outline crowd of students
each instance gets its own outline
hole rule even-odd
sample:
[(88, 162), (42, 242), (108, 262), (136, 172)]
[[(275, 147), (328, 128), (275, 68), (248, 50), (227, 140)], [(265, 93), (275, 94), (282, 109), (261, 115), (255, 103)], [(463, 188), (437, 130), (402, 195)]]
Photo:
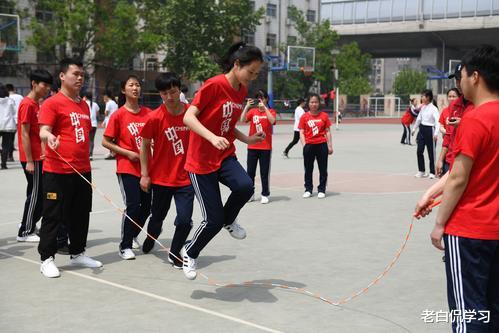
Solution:
[[(272, 146), (272, 127), (276, 121), (276, 112), (268, 106), (268, 95), (260, 90), (254, 99), (246, 100), (248, 84), (259, 75), (264, 57), (258, 48), (236, 42), (223, 60), (224, 73), (207, 79), (189, 105), (181, 101), (181, 81), (174, 72), (159, 74), (154, 82), (163, 102), (155, 111), (140, 105), (141, 81), (131, 74), (121, 85), (122, 105), (108, 117), (102, 143), (116, 158), (116, 174), (126, 208), (122, 222), (119, 255), (126, 260), (135, 259), (133, 249), (139, 247), (137, 237), (148, 218), (147, 236), (142, 245), (143, 253), (149, 253), (153, 248), (173, 199), (176, 207), (175, 229), (168, 258), (173, 267), (182, 270), (189, 280), (197, 277), (196, 261), (202, 251), (223, 228), (235, 239), (244, 239), (247, 233), (237, 220), (241, 208), (254, 197), (256, 167), (259, 163), (262, 183), (261, 204), (270, 202), (269, 174)], [(411, 143), (407, 127), (415, 117), (419, 131), (417, 144), (427, 148), (430, 159), (430, 177), (440, 173), (441, 177), (419, 200), (414, 214), (426, 216), (435, 197), (443, 192), (443, 199), (431, 237), (433, 244), (440, 249), (445, 249), (449, 304), (451, 310), (487, 310), (491, 312), (491, 323), (459, 321), (453, 324), (455, 330), (467, 326), (470, 331), (498, 330), (499, 323), (499, 51), (490, 45), (468, 52), (454, 73), (457, 89), (448, 92), (455, 99), (440, 117), (432, 103), (432, 91), (424, 91), (420, 113), (412, 106), (407, 112), (402, 143)], [(90, 153), (90, 138), (96, 126), (91, 115), (91, 96), (79, 97), (84, 81), (83, 63), (73, 59), (64, 59), (59, 66), (60, 91), (39, 105), (39, 100), (48, 94), (53, 78), (46, 70), (36, 70), (30, 75), (31, 91), (19, 104), (18, 127), (20, 158), (27, 181), (27, 195), (17, 241), (39, 242), (38, 249), (41, 260), (40, 272), (47, 277), (61, 276), (55, 262), (59, 229), (64, 225), (69, 239), (70, 264), (83, 267), (101, 267), (102, 263), (85, 254), (92, 199)], [(295, 136), (282, 155), (286, 156), (298, 137), (303, 145), (305, 191), (303, 197), (308, 199), (313, 193), (312, 174), (316, 159), (321, 173), (317, 198), (324, 198), (326, 193), (328, 155), (333, 153), (329, 118), (320, 109), (320, 96), (311, 94), (306, 102), (300, 101), (300, 109), (306, 106), (308, 112), (300, 112), (295, 122)], [(237, 138), (248, 145), (247, 170), (236, 159), (234, 142)], [(442, 123), (445, 149), (439, 156), (436, 170), (432, 158), (435, 140)], [(194, 196), (199, 201), (203, 220), (187, 242), (191, 231)], [(418, 147), (419, 177), (425, 174), (423, 150)], [(242, 132), (235, 125), (240, 120), (250, 123), (249, 135)], [(220, 183), (231, 189), (226, 203), (222, 201)], [(43, 217), (38, 238), (35, 232), (36, 221)]]

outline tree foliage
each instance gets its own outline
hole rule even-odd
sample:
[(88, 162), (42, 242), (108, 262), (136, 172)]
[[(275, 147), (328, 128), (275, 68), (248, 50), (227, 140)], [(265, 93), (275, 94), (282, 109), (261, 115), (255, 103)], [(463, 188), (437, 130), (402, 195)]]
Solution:
[(395, 94), (399, 95), (403, 95), (418, 94), (425, 89), (426, 85), (427, 76), (424, 72), (420, 72), (412, 69), (404, 69), (398, 73), (394, 81), (393, 87)]
[(362, 94), (370, 93), (372, 89), (368, 77), (371, 67), (370, 63), (371, 57), (368, 53), (362, 53), (356, 42), (350, 43), (342, 46), (340, 52), (337, 57), (337, 65), (339, 72), (338, 85), (341, 94), (345, 94), (351, 96), (358, 96)]

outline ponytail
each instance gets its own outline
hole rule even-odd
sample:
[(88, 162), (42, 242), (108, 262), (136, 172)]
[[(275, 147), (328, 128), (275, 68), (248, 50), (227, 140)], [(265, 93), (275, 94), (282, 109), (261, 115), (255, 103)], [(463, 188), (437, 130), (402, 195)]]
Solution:
[(248, 65), (254, 61), (258, 61), (263, 62), (263, 55), (260, 49), (254, 46), (248, 45), (243, 42), (239, 42), (232, 45), (227, 52), (220, 61), (220, 65), (225, 73), (228, 73), (234, 66), (234, 62), (238, 61), (240, 66), (244, 67)]

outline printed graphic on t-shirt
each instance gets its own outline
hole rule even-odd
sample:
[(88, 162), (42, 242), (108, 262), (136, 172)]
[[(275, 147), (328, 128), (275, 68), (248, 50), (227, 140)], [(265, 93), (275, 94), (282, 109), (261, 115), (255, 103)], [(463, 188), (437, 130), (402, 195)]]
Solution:
[(309, 119), (307, 123), (310, 128), (311, 128), (312, 132), (312, 136), (314, 136), (318, 134), (319, 132), (319, 127), (315, 124), (318, 122), (322, 122), (322, 120), (318, 119)]
[(253, 116), (252, 120), (255, 125), (256, 132), (263, 132), (263, 127), (261, 121), (260, 123), (260, 118), (268, 119), (267, 118), (266, 116), (262, 117), (256, 115), (254, 116)]
[(70, 116), (71, 124), (74, 128), (75, 134), (75, 139), (76, 143), (86, 142), (85, 141), (85, 135), (84, 130), (80, 123), (80, 118), (86, 119), (89, 120), (90, 118), (88, 115), (74, 112), (72, 112), (68, 115)]
[(172, 126), (173, 127), (168, 127), (164, 132), (169, 142), (170, 141), (171, 142), (173, 150), (175, 156), (183, 154), (185, 154), (184, 145), (182, 139), (180, 139), (177, 133), (177, 131), (187, 131), (188, 127), (187, 126), (183, 127), (179, 127), (179, 126), (174, 127)]
[(136, 144), (138, 150), (140, 150), (142, 142), (142, 138), (139, 134), (140, 132), (140, 128), (142, 128), (143, 127), (145, 123), (139, 123), (131, 122), (127, 127), (131, 135), (135, 140)]
[(221, 136), (225, 135), (224, 134), (229, 132), (230, 128), (230, 124), (231, 122), (234, 109), (238, 109), (242, 110), (243, 107), (242, 104), (237, 104), (231, 101), (228, 101), (222, 105), (222, 118), (223, 118), (221, 126)]

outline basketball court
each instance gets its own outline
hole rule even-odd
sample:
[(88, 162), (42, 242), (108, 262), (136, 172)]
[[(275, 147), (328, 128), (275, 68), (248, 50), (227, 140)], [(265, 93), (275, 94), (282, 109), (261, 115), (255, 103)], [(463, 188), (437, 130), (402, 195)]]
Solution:
[[(35, 244), (17, 243), (15, 238), (23, 207), (25, 181), (20, 164), (9, 164), (9, 170), (1, 171), (0, 252), (0, 294), (0, 323), (4, 332), (46, 332), (55, 331), (92, 332), (138, 331), (143, 332), (182, 332), (196, 330), (207, 332), (426, 332), (448, 332), (451, 324), (440, 318), (440, 323), (425, 323), (421, 315), (428, 311), (447, 311), (445, 276), (442, 254), (431, 246), (429, 236), (435, 216), (415, 223), (405, 250), (391, 270), (365, 293), (337, 307), (307, 294), (303, 289), (334, 302), (344, 299), (363, 289), (382, 273), (400, 248), (408, 231), (416, 199), (435, 181), (413, 178), (417, 168), (415, 146), (400, 145), (401, 124), (341, 124), (339, 131), (333, 130), (334, 155), (329, 158), (329, 179), (326, 199), (318, 201), (316, 191), (310, 199), (303, 199), (303, 160), (299, 143), (291, 150), (289, 160), (280, 155), (292, 137), (292, 124), (275, 125), (269, 204), (249, 203), (242, 210), (238, 221), (247, 229), (248, 237), (241, 241), (234, 240), (224, 230), (205, 248), (198, 261), (198, 272), (208, 277), (190, 281), (167, 263), (167, 254), (157, 246), (148, 256), (136, 249), (137, 260), (125, 261), (118, 256), (121, 215), (95, 192), (86, 253), (104, 263), (103, 269), (70, 268), (68, 256), (57, 255), (56, 262), (61, 270), (61, 278), (45, 279), (39, 272), (40, 261)], [(92, 164), (94, 184), (122, 207), (122, 201), (115, 173), (115, 162), (104, 160), (105, 150), (97, 144)], [(174, 207), (166, 219), (159, 241), (168, 248), (173, 234)], [(260, 285), (217, 287), (212, 282), (233, 283), (253, 282)], [(238, 159), (245, 167), (246, 147), (237, 143)], [(193, 219), (195, 228), (200, 224), (201, 215), (196, 202)], [(287, 285), (301, 290), (278, 288), (271, 285)], [(102, 132), (100, 128), (95, 141), (100, 143)], [(259, 179), (255, 197), (259, 199)], [(245, 132), (248, 127), (238, 126)]]

